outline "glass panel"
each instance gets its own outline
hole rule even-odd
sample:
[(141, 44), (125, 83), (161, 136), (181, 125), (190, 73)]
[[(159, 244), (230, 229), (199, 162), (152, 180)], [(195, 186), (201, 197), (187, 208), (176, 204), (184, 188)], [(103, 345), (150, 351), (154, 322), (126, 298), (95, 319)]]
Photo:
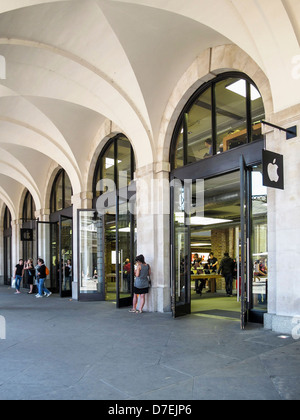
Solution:
[(219, 82), (215, 85), (216, 107), (217, 137), (217, 153), (229, 150), (241, 145), (247, 143), (247, 128), (246, 117), (247, 113), (246, 100), (246, 81), (241, 79), (233, 78), (229, 78)]
[(67, 208), (71, 206), (72, 204), (71, 200), (72, 194), (72, 188), (70, 180), (66, 172), (65, 174), (65, 183), (64, 187), (65, 199), (64, 208)]
[(211, 112), (212, 108), (211, 103), (211, 88), (209, 88), (197, 99), (188, 113), (187, 120), (187, 126), (188, 150), (187, 163), (191, 163), (213, 155), (212, 134), (212, 123)]
[(11, 246), (12, 240), (11, 236), (5, 236), (4, 239), (4, 284), (7, 285), (11, 285), (12, 271), (11, 251)]
[(128, 210), (128, 203), (126, 202), (119, 205), (119, 220), (118, 224), (119, 254), (119, 298), (131, 297), (132, 293), (132, 284), (131, 280), (132, 276), (131, 245), (131, 219), (130, 214)]
[[(238, 268), (236, 263), (239, 259), (240, 217), (240, 172), (234, 172), (225, 175), (205, 180), (204, 184), (204, 212), (201, 212), (203, 205), (200, 200), (192, 199), (196, 204), (195, 208), (200, 210), (191, 217), (191, 246), (192, 264), (191, 268), (192, 290), (191, 294), (192, 300), (192, 308), (194, 312), (203, 310), (205, 306), (203, 302), (204, 298), (213, 296), (218, 297), (223, 297), (227, 295), (234, 295), (237, 293), (236, 286), (237, 270)], [(227, 303), (222, 309), (226, 314), (226, 311), (232, 311), (235, 317), (239, 320), (240, 306), (235, 299)], [(218, 270), (226, 252), (232, 260), (230, 260), (224, 261), (223, 269), (218, 276)], [(196, 193), (196, 188), (193, 188), (193, 197)], [(227, 271), (230, 263), (231, 265), (231, 272)], [(231, 264), (234, 259), (235, 265)]]
[(61, 172), (58, 177), (55, 184), (55, 199), (56, 197), (55, 206), (55, 211), (59, 211), (63, 209), (63, 172)]
[[(114, 149), (115, 151), (114, 142), (104, 154), (102, 158), (101, 167), (102, 165), (102, 179), (108, 179), (113, 181), (114, 183), (115, 179), (114, 177), (115, 163), (115, 156)], [(102, 191), (105, 192), (107, 191)]]
[(69, 292), (68, 295), (71, 295), (72, 289), (72, 219), (62, 219), (61, 224), (61, 265), (60, 269), (62, 270), (62, 275), (61, 282), (62, 280), (61, 288), (61, 292)]
[(260, 121), (264, 119), (265, 118), (265, 114), (263, 102), (262, 98), (260, 94), (256, 88), (252, 85), (251, 86), (251, 111), (252, 133), (252, 139), (253, 141), (258, 140), (263, 138), (262, 131), (262, 129)]
[(175, 282), (173, 286), (174, 305), (173, 312), (174, 315), (180, 315), (181, 312), (186, 313), (190, 312), (186, 308), (190, 300), (190, 294), (188, 289), (189, 275), (189, 269), (190, 265), (189, 260), (189, 235), (188, 226), (186, 225), (185, 208), (185, 193), (183, 185), (180, 180), (175, 180), (174, 183), (174, 249), (175, 262), (174, 260), (175, 272), (175, 276), (174, 278)]
[(115, 206), (107, 210), (104, 217), (104, 233), (105, 253), (104, 257), (105, 263), (105, 300), (111, 300), (116, 301), (116, 273), (117, 261), (116, 234), (116, 206)]
[(174, 169), (184, 166), (184, 152), (183, 135), (184, 129), (183, 131), (183, 126), (182, 124), (179, 130), (175, 146), (175, 162)]
[(104, 299), (103, 265), (102, 239), (103, 233), (103, 225), (102, 218), (98, 218), (96, 212), (92, 211), (79, 211), (79, 231), (80, 257), (79, 261), (80, 265), (79, 269), (80, 277), (79, 293), (86, 294), (101, 293)]
[(131, 145), (127, 138), (119, 138), (117, 144), (118, 167), (118, 189), (128, 186), (131, 180)]
[(268, 273), (267, 269), (268, 265), (267, 230), (267, 188), (263, 186), (262, 175), (262, 170), (261, 165), (253, 169), (252, 176), (252, 225), (253, 227), (252, 242), (253, 276), (252, 290), (253, 296), (252, 295), (253, 307), (255, 310), (267, 311), (267, 289)]
[(44, 222), (38, 222), (38, 258), (42, 258), (44, 260), (45, 264), (50, 270), (50, 274), (47, 278), (45, 284), (46, 288), (51, 289), (51, 291), (58, 291), (58, 280), (57, 275), (58, 261), (57, 257), (58, 241), (58, 227), (56, 223), (55, 224)]

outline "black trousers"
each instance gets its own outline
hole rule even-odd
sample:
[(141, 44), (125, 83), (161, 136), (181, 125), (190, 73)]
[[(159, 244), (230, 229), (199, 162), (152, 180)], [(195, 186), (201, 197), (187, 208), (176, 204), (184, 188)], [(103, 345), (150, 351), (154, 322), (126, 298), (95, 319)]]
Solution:
[(224, 274), (226, 285), (226, 292), (228, 295), (232, 295), (233, 283), (233, 274), (229, 273), (231, 274)]

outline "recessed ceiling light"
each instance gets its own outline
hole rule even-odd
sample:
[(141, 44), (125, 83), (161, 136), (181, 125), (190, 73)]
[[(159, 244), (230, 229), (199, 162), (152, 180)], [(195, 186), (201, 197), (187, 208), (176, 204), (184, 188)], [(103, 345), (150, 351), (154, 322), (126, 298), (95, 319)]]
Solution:
[[(227, 89), (237, 94), (246, 98), (246, 81), (241, 79), (225, 87)], [(250, 90), (251, 92), (251, 100), (253, 101), (261, 97), (261, 96), (258, 90), (251, 84)]]

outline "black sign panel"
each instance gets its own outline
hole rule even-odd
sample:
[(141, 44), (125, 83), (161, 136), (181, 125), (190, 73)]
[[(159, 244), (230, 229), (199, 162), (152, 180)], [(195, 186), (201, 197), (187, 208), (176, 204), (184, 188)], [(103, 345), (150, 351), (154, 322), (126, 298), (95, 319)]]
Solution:
[(284, 166), (283, 155), (278, 154), (267, 150), (263, 150), (263, 186), (279, 189), (284, 189)]
[(21, 241), (33, 241), (33, 229), (23, 228), (21, 228)]

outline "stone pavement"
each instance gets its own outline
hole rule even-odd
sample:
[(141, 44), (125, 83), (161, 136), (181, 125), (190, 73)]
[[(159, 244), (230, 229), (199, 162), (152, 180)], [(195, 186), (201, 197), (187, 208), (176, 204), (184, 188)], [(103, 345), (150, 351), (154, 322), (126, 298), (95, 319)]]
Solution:
[(300, 341), (290, 337), (284, 338), (253, 323), (245, 332), (240, 330), (239, 323), (231, 319), (202, 317), (192, 315), (173, 320), (171, 315), (154, 313), (130, 314), (128, 308), (116, 309), (115, 304), (110, 302), (79, 302), (54, 296), (38, 299), (24, 292), (20, 295), (14, 295), (13, 290), (1, 285), (0, 290), (0, 310), (2, 329), (5, 320), (6, 338), (0, 340), (0, 400), (114, 400), (118, 401), (133, 400), (181, 401), (204, 400), (300, 400)]

